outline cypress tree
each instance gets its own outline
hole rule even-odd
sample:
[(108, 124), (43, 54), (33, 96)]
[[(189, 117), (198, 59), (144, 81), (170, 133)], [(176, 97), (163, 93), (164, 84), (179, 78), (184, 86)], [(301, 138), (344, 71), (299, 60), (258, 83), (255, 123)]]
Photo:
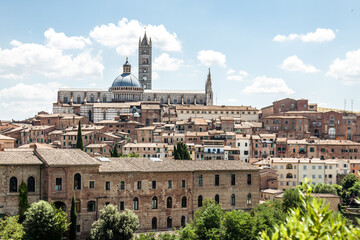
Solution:
[(77, 140), (76, 144), (76, 148), (81, 149), (83, 151), (84, 149), (82, 136), (81, 125), (80, 121), (79, 120), (78, 129)]
[(69, 237), (70, 240), (76, 240), (77, 238), (76, 230), (77, 226), (77, 218), (76, 205), (75, 196), (73, 196), (71, 204), (70, 222), (70, 226)]
[(178, 142), (176, 147), (175, 145), (174, 148), (174, 159), (181, 160), (190, 160), (190, 155), (187, 146), (182, 142)]
[(28, 199), (28, 190), (26, 185), (22, 180), (22, 182), (19, 187), (19, 222), (22, 223), (25, 219), (25, 212), (29, 206)]

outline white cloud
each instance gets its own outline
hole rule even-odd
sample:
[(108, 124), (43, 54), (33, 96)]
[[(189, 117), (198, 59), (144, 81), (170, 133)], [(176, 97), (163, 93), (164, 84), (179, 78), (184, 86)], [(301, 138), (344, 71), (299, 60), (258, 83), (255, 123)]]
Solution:
[(59, 49), (33, 43), (22, 43), (14, 40), (11, 42), (14, 47), (10, 49), (0, 49), (0, 77), (10, 79), (22, 78), (31, 75), (41, 75), (50, 78), (59, 78), (68, 77), (80, 79), (97, 78), (101, 78), (104, 68), (102, 63), (102, 59), (99, 55), (94, 57), (90, 53), (88, 50), (76, 55), (70, 54), (64, 54), (62, 50)]
[(272, 78), (264, 76), (260, 76), (256, 78), (255, 79), (252, 84), (246, 87), (243, 91), (244, 93), (253, 94), (263, 94), (261, 93), (270, 94), (284, 94), (288, 95), (294, 93), (294, 91), (288, 87), (283, 79), (279, 78)]
[(48, 30), (44, 32), (44, 35), (46, 39), (46, 46), (51, 47), (49, 48), (66, 49), (83, 49), (87, 44), (91, 44), (91, 41), (87, 38), (85, 38), (81, 36), (77, 37), (78, 36), (67, 37), (63, 32), (57, 33), (53, 28), (49, 28)]
[(164, 51), (173, 52), (177, 52), (181, 51), (181, 44), (177, 37), (176, 33), (169, 33), (166, 29), (164, 25), (142, 25), (139, 21), (135, 20), (130, 21), (124, 17), (123, 19), (119, 21), (117, 25), (113, 23), (110, 23), (106, 25), (96, 26), (90, 33), (90, 37), (101, 44), (108, 47), (115, 48), (118, 54), (123, 55), (132, 55), (137, 51), (139, 38), (140, 36), (143, 37), (144, 33), (144, 28), (146, 28), (147, 36), (152, 38), (153, 47), (159, 48)]
[(156, 71), (175, 71), (179, 69), (183, 63), (184, 61), (180, 59), (176, 58), (172, 58), (166, 53), (162, 53), (159, 57), (155, 58), (153, 65), (153, 69)]
[(315, 67), (312, 65), (308, 65), (304, 64), (302, 60), (300, 59), (295, 55), (294, 55), (285, 59), (281, 65), (281, 68), (288, 71), (294, 71), (299, 72), (312, 73), (319, 72), (319, 70)]
[(349, 85), (353, 84), (360, 83), (360, 49), (352, 51), (348, 51), (346, 54), (345, 59), (338, 59), (340, 58), (335, 59), (333, 63), (329, 66), (329, 70), (326, 74), (326, 75), (342, 81), (346, 84), (350, 84)]
[(197, 59), (204, 65), (208, 67), (212, 66), (217, 65), (221, 67), (225, 67), (226, 60), (226, 56), (223, 53), (211, 50), (202, 50), (198, 52)]
[(158, 78), (161, 76), (159, 76), (158, 72), (152, 72), (152, 80), (160, 79)]
[(273, 41), (280, 42), (290, 41), (299, 40), (305, 42), (324, 42), (333, 40), (336, 36), (333, 30), (329, 29), (319, 28), (317, 28), (315, 32), (311, 32), (304, 34), (289, 34), (288, 36), (282, 35), (276, 35), (273, 39)]
[(47, 111), (51, 111), (52, 103), (56, 101), (57, 91), (60, 87), (64, 87), (59, 83), (55, 82), (51, 82), (46, 84), (35, 84), (31, 85), (20, 83), (14, 86), (9, 88), (5, 88), (0, 90), (0, 106), (2, 110), (0, 114), (5, 114), (14, 118), (22, 118), (25, 116), (30, 117), (42, 110)]
[(231, 69), (230, 68), (227, 72), (227, 78), (228, 80), (243, 81), (246, 76), (248, 76), (248, 73), (245, 71), (239, 71), (237, 74), (235, 70)]

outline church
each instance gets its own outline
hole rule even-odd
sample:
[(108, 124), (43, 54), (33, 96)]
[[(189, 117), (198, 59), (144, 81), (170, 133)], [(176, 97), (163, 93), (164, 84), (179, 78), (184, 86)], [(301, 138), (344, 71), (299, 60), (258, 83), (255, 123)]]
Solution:
[(131, 72), (131, 65), (127, 57), (123, 67), (123, 73), (116, 78), (109, 89), (75, 89), (69, 88), (63, 89), (59, 89), (57, 98), (57, 102), (53, 104), (53, 113), (76, 113), (88, 117), (90, 121), (97, 122), (103, 120), (111, 120), (122, 113), (136, 113), (141, 114), (139, 106), (142, 101), (158, 103), (162, 105), (204, 105), (208, 106), (213, 105), (213, 95), (210, 70), (208, 74), (205, 86), (205, 90), (152, 90), (152, 44), (151, 37), (148, 38), (145, 31), (144, 38), (139, 38), (138, 61), (138, 79)]

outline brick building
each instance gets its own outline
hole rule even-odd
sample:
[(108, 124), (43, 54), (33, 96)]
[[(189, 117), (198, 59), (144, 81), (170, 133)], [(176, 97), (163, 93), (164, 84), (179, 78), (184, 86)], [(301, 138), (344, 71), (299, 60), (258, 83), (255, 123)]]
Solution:
[(76, 209), (78, 213), (78, 233), (82, 240), (87, 238), (92, 223), (99, 218), (101, 209), (107, 204), (114, 204), (121, 211), (125, 209), (131, 209), (137, 214), (140, 220), (140, 230), (150, 230), (179, 228), (191, 219), (194, 213), (202, 204), (205, 199), (209, 198), (221, 203), (224, 209), (249, 209), (257, 205), (259, 201), (259, 190), (260, 186), (259, 169), (241, 161), (189, 161), (165, 159), (131, 158), (92, 158), (82, 151), (74, 149), (37, 149), (26, 151), (0, 152), (0, 166), (4, 171), (0, 179), (3, 193), (0, 197), (0, 215), (13, 215), (18, 213), (18, 186), (23, 179), (31, 189), (29, 195), (30, 203), (42, 199), (54, 202), (57, 207), (62, 207), (69, 215), (72, 196), (76, 198)]

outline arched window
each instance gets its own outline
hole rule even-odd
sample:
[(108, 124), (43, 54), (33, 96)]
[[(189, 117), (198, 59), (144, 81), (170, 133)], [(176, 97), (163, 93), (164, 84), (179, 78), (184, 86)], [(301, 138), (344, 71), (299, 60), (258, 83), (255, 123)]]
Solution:
[(330, 127), (332, 128), (329, 128), (329, 139), (335, 139), (336, 135), (336, 131), (334, 127)]
[(95, 201), (89, 201), (87, 204), (87, 211), (90, 212), (94, 212), (95, 210)]
[(30, 176), (27, 181), (27, 184), (28, 192), (35, 192), (35, 178), (31, 176)]
[(187, 98), (187, 104), (190, 104), (190, 98)]
[(91, 95), (90, 98), (90, 102), (93, 103), (95, 102), (95, 98), (94, 95)]
[(158, 218), (154, 217), (152, 219), (152, 229), (157, 229), (157, 219)]
[(252, 204), (251, 194), (249, 193), (247, 197), (247, 204), (250, 205)]
[(81, 97), (79, 96), (77, 96), (77, 104), (81, 104)]
[(187, 217), (183, 216), (181, 218), (181, 227), (185, 227), (186, 223), (186, 218)]
[(10, 180), (10, 192), (17, 192), (17, 178), (15, 177), (11, 177)]
[(293, 178), (293, 175), (290, 173), (289, 172), (286, 176), (286, 178)]
[(231, 197), (231, 206), (235, 206), (235, 194), (232, 194)]
[(139, 201), (137, 197), (136, 196), (133, 200), (133, 208), (134, 210), (138, 210), (139, 208)]
[(172, 208), (172, 199), (173, 198), (169, 197), (167, 199), (167, 208)]
[(217, 193), (215, 196), (215, 203), (219, 204), (218, 203), (220, 202), (219, 195)]
[(77, 172), (74, 176), (74, 190), (81, 190), (81, 175), (78, 173)]
[(287, 164), (286, 167), (286, 169), (293, 169), (293, 166), (291, 164)]
[(202, 207), (203, 203), (203, 199), (202, 195), (199, 195), (198, 198), (198, 207)]
[(155, 195), (152, 199), (152, 209), (157, 209), (158, 205), (157, 197)]
[(182, 202), (181, 206), (182, 204), (182, 208), (186, 208), (187, 206), (187, 200), (186, 196), (183, 196), (182, 199), (181, 204)]
[(172, 218), (170, 215), (167, 219), (167, 228), (172, 228)]

